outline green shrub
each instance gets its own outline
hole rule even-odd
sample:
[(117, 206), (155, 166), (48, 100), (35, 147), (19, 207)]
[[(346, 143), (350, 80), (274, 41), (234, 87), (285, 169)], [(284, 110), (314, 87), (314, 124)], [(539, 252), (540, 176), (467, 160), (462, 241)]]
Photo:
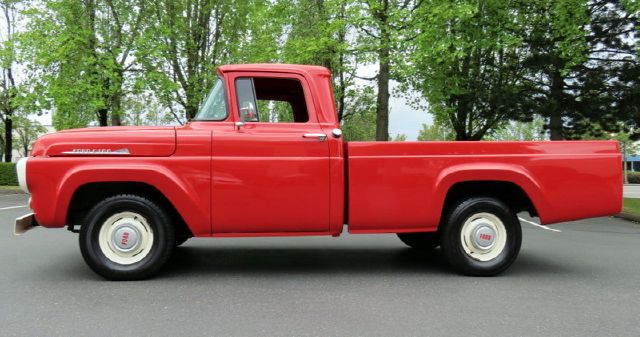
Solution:
[(640, 184), (640, 172), (631, 172), (627, 174), (628, 183), (635, 184)]
[(17, 186), (18, 182), (16, 170), (16, 163), (8, 163), (0, 162), (0, 185), (5, 186)]

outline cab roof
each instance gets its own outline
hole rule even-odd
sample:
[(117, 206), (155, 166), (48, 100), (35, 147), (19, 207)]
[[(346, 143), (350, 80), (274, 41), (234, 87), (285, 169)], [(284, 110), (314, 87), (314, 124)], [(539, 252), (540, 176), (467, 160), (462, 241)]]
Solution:
[(218, 71), (222, 73), (238, 71), (254, 71), (258, 72), (262, 71), (277, 72), (285, 72), (306, 73), (315, 74), (330, 75), (330, 70), (324, 67), (309, 65), (287, 64), (263, 63), (265, 64), (243, 64), (223, 65), (218, 67)]

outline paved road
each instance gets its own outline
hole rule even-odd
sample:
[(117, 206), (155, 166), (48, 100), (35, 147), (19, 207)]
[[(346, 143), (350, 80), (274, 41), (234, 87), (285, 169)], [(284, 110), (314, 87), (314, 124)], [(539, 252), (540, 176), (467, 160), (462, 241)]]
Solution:
[(624, 197), (629, 198), (640, 198), (640, 184), (634, 184), (630, 185), (624, 185), (623, 191)]
[[(76, 235), (63, 230), (36, 229), (20, 237), (12, 237), (12, 219), (27, 211), (23, 209), (0, 210), (0, 335), (5, 336), (272, 336), (640, 336), (640, 226), (617, 219), (603, 218), (557, 225), (558, 233), (523, 224), (524, 242), (520, 257), (511, 269), (500, 277), (490, 278), (463, 277), (450, 273), (437, 253), (426, 255), (407, 250), (393, 235), (371, 236), (343, 236), (339, 238), (194, 239), (178, 250), (163, 273), (155, 279), (138, 282), (111, 282), (102, 280), (86, 267), (79, 253)], [(23, 205), (27, 198), (23, 195), (1, 195), (0, 208)]]

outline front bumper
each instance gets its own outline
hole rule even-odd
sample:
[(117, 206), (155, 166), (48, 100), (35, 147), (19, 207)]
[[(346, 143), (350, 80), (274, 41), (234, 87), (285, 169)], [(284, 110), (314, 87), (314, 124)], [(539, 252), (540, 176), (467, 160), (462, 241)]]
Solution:
[(34, 213), (30, 213), (15, 219), (15, 223), (14, 230), (14, 235), (21, 235), (38, 225), (38, 224), (35, 218)]

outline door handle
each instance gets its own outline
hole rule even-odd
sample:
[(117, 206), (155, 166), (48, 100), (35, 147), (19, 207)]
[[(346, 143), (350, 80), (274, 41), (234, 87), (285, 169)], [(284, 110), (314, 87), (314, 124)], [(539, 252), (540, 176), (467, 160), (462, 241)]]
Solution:
[(302, 135), (303, 138), (307, 138), (311, 139), (314, 138), (318, 139), (319, 142), (325, 141), (327, 137), (325, 134), (321, 133), (307, 133)]

